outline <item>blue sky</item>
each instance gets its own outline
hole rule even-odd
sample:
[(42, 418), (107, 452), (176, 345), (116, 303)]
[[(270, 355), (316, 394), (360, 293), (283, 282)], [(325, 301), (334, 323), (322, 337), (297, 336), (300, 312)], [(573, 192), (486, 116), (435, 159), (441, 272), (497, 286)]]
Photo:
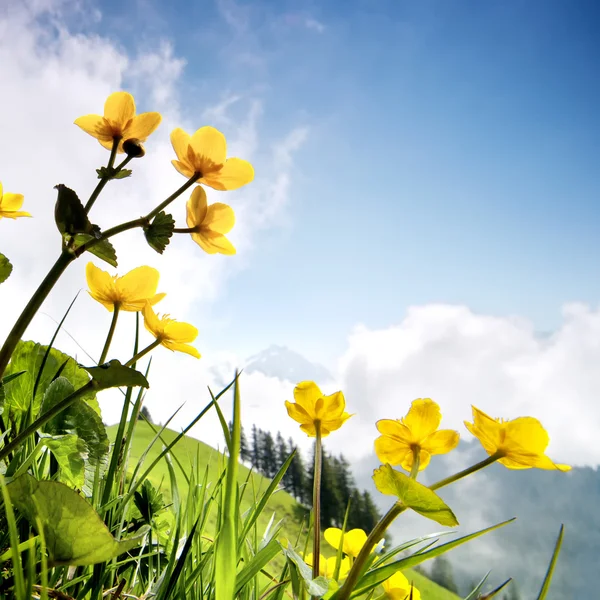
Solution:
[(121, 3), (104, 2), (99, 30), (122, 44), (143, 47), (160, 37), (172, 41), (175, 53), (188, 62), (179, 86), (182, 105), (190, 116), (232, 94), (263, 102), (260, 136), (276, 138), (295, 125), (309, 128), (306, 141), (295, 155), (289, 201), (283, 226), (266, 231), (256, 244), (247, 267), (236, 274), (214, 312), (226, 325), (215, 331), (224, 349), (234, 344), (251, 352), (274, 342), (287, 344), (317, 359), (329, 361), (342, 349), (347, 334), (357, 322), (380, 328), (401, 321), (407, 306), (432, 302), (461, 303), (478, 312), (500, 316), (516, 314), (531, 320), (540, 332), (558, 327), (562, 303), (574, 300), (599, 304), (598, 257), (600, 253), (600, 116), (600, 81), (597, 75), (600, 45), (596, 33), (600, 7), (595, 1), (425, 2), (379, 1), (319, 2), (151, 2), (138, 0), (121, 9)]

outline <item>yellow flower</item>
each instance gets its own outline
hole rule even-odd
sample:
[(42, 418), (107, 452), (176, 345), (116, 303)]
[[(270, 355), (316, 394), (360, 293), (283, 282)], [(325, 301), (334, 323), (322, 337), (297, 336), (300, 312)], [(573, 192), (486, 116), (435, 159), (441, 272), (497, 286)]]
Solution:
[(408, 580), (402, 573), (398, 571), (393, 575), (382, 583), (385, 593), (390, 600), (408, 600), (412, 597), (412, 600), (420, 600), (421, 596), (419, 590), (413, 586), (411, 591), (411, 584)]
[(313, 381), (305, 381), (298, 384), (294, 390), (295, 403), (285, 401), (288, 414), (291, 418), (301, 424), (301, 429), (310, 437), (316, 437), (315, 423), (319, 421), (322, 438), (328, 436), (330, 432), (339, 429), (351, 415), (345, 412), (345, 399), (341, 390), (328, 396), (324, 396), (318, 386)]
[(195, 229), (191, 233), (192, 238), (206, 253), (213, 254), (235, 255), (236, 251), (233, 245), (225, 236), (233, 227), (235, 223), (235, 214), (231, 207), (223, 203), (215, 203), (208, 206), (206, 192), (201, 186), (196, 186), (187, 204), (187, 223), (189, 227)]
[(124, 141), (134, 138), (139, 142), (144, 142), (158, 127), (162, 118), (158, 112), (149, 112), (136, 115), (136, 108), (133, 96), (125, 91), (112, 93), (105, 102), (104, 111), (104, 116), (91, 114), (80, 117), (75, 120), (75, 124), (98, 140), (103, 147), (111, 150), (115, 138), (119, 139), (118, 153), (124, 153), (123, 146)]
[(403, 469), (410, 471), (413, 464), (413, 449), (417, 449), (419, 453), (419, 470), (426, 468), (430, 461), (431, 455), (447, 453), (454, 449), (460, 440), (458, 432), (450, 430), (438, 430), (441, 420), (441, 414), (439, 406), (430, 399), (418, 399), (413, 401), (410, 410), (404, 418), (397, 420), (381, 420), (377, 422), (377, 428), (382, 435), (375, 440), (375, 450), (378, 457), (382, 462), (392, 465), (400, 465)]
[[(367, 539), (367, 534), (361, 529), (352, 529), (344, 533), (342, 550), (347, 556), (357, 557), (360, 551), (364, 545)], [(338, 551), (342, 537), (342, 530), (337, 528), (332, 527), (325, 530), (324, 533), (325, 540), (334, 548)], [(371, 551), (372, 553), (375, 549), (374, 547)]]
[(200, 358), (201, 356), (197, 349), (187, 344), (197, 339), (198, 331), (193, 325), (186, 323), (178, 322), (165, 315), (160, 318), (155, 314), (149, 302), (143, 310), (144, 322), (146, 329), (165, 347), (173, 351), (178, 351)]
[(90, 295), (112, 312), (118, 302), (120, 310), (134, 312), (141, 311), (148, 301), (152, 306), (165, 297), (164, 293), (156, 294), (160, 274), (156, 269), (146, 266), (138, 267), (121, 277), (113, 276), (97, 267), (90, 261), (86, 267), (86, 277)]
[(473, 406), (473, 423), (465, 422), (467, 428), (480, 442), (488, 454), (492, 455), (498, 452), (504, 456), (498, 461), (509, 469), (521, 469), (534, 468), (567, 471), (572, 468), (567, 465), (554, 463), (545, 453), (549, 440), (549, 435), (537, 419), (530, 417), (522, 417), (507, 421), (492, 418)]
[(0, 181), (0, 218), (8, 218), (15, 219), (19, 217), (31, 217), (31, 214), (27, 212), (19, 210), (23, 204), (24, 198), (23, 194), (7, 193), (3, 193), (3, 187)]
[(177, 171), (189, 179), (196, 174), (201, 174), (199, 181), (219, 191), (235, 190), (251, 182), (254, 178), (254, 171), (252, 165), (247, 161), (237, 158), (226, 158), (226, 140), (224, 134), (212, 127), (206, 126), (199, 129), (191, 136), (178, 127), (171, 134), (171, 142), (178, 159), (171, 161)]
[[(323, 576), (329, 579), (333, 578), (335, 571), (336, 557), (331, 557), (327, 559), (322, 555), (320, 555), (319, 568), (319, 575)], [(350, 569), (350, 560), (346, 557), (341, 560), (340, 565), (338, 580), (344, 579), (347, 575)], [(313, 567), (313, 554), (309, 553), (305, 558), (305, 563), (309, 566)]]

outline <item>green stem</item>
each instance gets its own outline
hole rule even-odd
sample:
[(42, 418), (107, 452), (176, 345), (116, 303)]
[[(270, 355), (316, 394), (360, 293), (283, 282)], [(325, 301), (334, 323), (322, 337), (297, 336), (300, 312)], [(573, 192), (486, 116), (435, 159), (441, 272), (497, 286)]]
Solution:
[(139, 352), (127, 362), (124, 366), (129, 367), (149, 352), (161, 344), (162, 340), (158, 338), (148, 346)]
[(436, 490), (450, 484), (463, 478), (492, 464), (504, 456), (503, 452), (496, 452), (496, 453), (468, 468), (460, 472), (439, 481), (428, 487), (432, 490)]
[(3, 376), (12, 354), (16, 346), (21, 339), (27, 328), (38, 310), (60, 277), (67, 267), (77, 257), (64, 249), (59, 257), (29, 301), (7, 337), (0, 351), (0, 378)]
[(365, 564), (369, 557), (372, 550), (375, 546), (384, 536), (386, 531), (391, 524), (407, 507), (398, 500), (389, 510), (374, 527), (360, 551), (353, 564), (343, 585), (340, 589), (337, 596), (337, 600), (348, 600), (361, 574)]
[(167, 207), (170, 203), (198, 181), (203, 175), (199, 173), (195, 173), (191, 178), (170, 196), (146, 216), (146, 220), (150, 220)]
[(180, 234), (186, 233), (190, 234), (198, 231), (198, 227), (194, 227), (190, 228), (175, 228), (173, 229), (173, 233), (182, 233)]
[(413, 461), (410, 474), (410, 478), (417, 480), (416, 479), (419, 471), (420, 463), (420, 450), (419, 446), (412, 446), (413, 457)]
[(98, 362), (98, 365), (104, 364), (111, 344), (116, 327), (117, 322), (120, 308), (119, 302), (115, 302), (114, 305), (113, 315), (111, 323), (102, 353)]
[(322, 468), (322, 452), (321, 425), (319, 420), (314, 421), (316, 435), (315, 446), (314, 468), (313, 487), (313, 580), (319, 576), (320, 564), (320, 495)]
[(121, 138), (116, 136), (113, 140), (113, 144), (107, 168), (107, 175), (101, 178), (85, 206), (85, 213), (88, 214), (96, 200), (108, 181), (111, 179), (110, 173), (111, 174), (116, 156), (119, 144)]
[(0, 450), (0, 461), (4, 459), (6, 456), (20, 445), (31, 435), (53, 418), (72, 404), (82, 396), (96, 388), (96, 381), (90, 380), (86, 385), (80, 388), (37, 418), (33, 423), (21, 432), (9, 443)]

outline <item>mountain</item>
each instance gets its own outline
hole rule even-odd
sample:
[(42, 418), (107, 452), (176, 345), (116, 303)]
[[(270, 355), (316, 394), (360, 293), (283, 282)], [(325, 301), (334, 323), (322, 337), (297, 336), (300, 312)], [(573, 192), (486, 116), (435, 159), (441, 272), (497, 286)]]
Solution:
[[(499, 464), (493, 465), (439, 491), (440, 495), (452, 509), (460, 522), (459, 533), (465, 534), (514, 517), (516, 521), (452, 551), (448, 556), (453, 564), (456, 579), (464, 592), (472, 581), (481, 579), (488, 570), (493, 570), (489, 581), (498, 583), (512, 576), (524, 598), (537, 597), (562, 522), (565, 526), (564, 538), (548, 599), (581, 598), (598, 597), (596, 575), (600, 545), (600, 474), (597, 469), (577, 467), (566, 473), (533, 469), (511, 471)], [(478, 442), (461, 442), (456, 450), (447, 455), (434, 457), (420, 478), (425, 484), (434, 482), (474, 464), (487, 456)], [(442, 530), (435, 524), (430, 524), (423, 518), (414, 513), (401, 516), (391, 529), (395, 543), (423, 534)], [(371, 479), (372, 471), (381, 464), (374, 454), (354, 465), (357, 484), (373, 492), (373, 497), (381, 510), (387, 510), (391, 504), (390, 498), (377, 493)]]
[(271, 345), (270, 347), (249, 358), (244, 369), (245, 373), (259, 372), (270, 377), (275, 377), (281, 380), (285, 380), (295, 383), (306, 380), (313, 380), (320, 386), (322, 382), (334, 380), (331, 374), (324, 366), (309, 361), (299, 354), (283, 346)]

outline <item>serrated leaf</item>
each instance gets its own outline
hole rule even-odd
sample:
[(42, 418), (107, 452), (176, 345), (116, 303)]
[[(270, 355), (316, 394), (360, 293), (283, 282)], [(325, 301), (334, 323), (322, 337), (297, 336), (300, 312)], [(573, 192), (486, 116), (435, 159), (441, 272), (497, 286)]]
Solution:
[(323, 597), (329, 590), (329, 580), (323, 576), (319, 576), (313, 580), (312, 575), (312, 568), (306, 564), (302, 557), (294, 551), (294, 550), (289, 543), (287, 548), (282, 547), (284, 553), (287, 558), (294, 563), (297, 568), (300, 575), (304, 582), (307, 592), (311, 596)]
[[(97, 243), (88, 250), (88, 251), (109, 264), (114, 267), (118, 266), (116, 251), (108, 238)], [(75, 249), (76, 249), (88, 241), (96, 239), (94, 236), (86, 234), (77, 234), (75, 237)]]
[(0, 283), (3, 283), (10, 275), (13, 269), (12, 265), (7, 257), (0, 253)]
[(435, 492), (404, 474), (395, 470), (389, 465), (383, 465), (373, 473), (373, 479), (376, 487), (383, 494), (396, 496), (402, 503), (416, 512), (442, 525), (451, 527), (459, 524), (453, 512)]
[(99, 390), (115, 387), (139, 387), (149, 388), (149, 384), (145, 376), (134, 369), (122, 365), (116, 358), (107, 363), (93, 367), (80, 366), (88, 372), (97, 383)]
[(172, 237), (175, 224), (175, 222), (171, 214), (167, 214), (162, 210), (154, 219), (150, 225), (144, 230), (144, 234), (149, 245), (156, 251), (161, 254), (162, 254), (169, 243), (169, 239)]
[[(109, 446), (109, 442), (105, 427), (100, 416), (85, 402), (79, 399), (62, 411), (42, 427), (42, 432), (55, 439), (67, 435), (73, 434), (77, 439), (67, 439), (68, 447), (61, 449), (52, 442), (46, 443), (53, 451), (61, 467), (61, 478), (84, 490), (87, 495), (91, 493), (91, 487), (98, 464), (101, 472), (105, 471)], [(41, 415), (73, 393), (75, 389), (71, 383), (64, 377), (59, 377), (47, 387), (41, 409)]]
[[(25, 371), (23, 375), (5, 384), (6, 399), (5, 408), (11, 418), (20, 417), (21, 413), (28, 411), (31, 405), (33, 415), (37, 415), (46, 391), (51, 382), (60, 370), (60, 375), (70, 381), (74, 389), (78, 389), (89, 383), (89, 375), (69, 356), (53, 348), (49, 352), (33, 399), (33, 392), (38, 372), (42, 364), (47, 347), (32, 341), (20, 341), (16, 347), (6, 371), (6, 378), (20, 372)], [(100, 410), (93, 391), (82, 398), (99, 416)]]
[(132, 170), (128, 169), (122, 169), (113, 174), (112, 178), (115, 179), (123, 179), (128, 177), (132, 175)]
[(123, 179), (132, 175), (132, 170), (128, 169), (122, 169), (118, 170), (114, 169), (109, 170), (107, 167), (103, 166), (95, 170), (96, 171), (99, 179), (105, 179), (109, 180), (114, 179)]
[(60, 233), (72, 236), (78, 233), (92, 233), (93, 227), (81, 202), (75, 191), (62, 184), (59, 184), (54, 187), (58, 190), (57, 200), (55, 206), (55, 222)]
[(55, 481), (38, 481), (28, 474), (19, 477), (7, 485), (13, 505), (21, 512), (34, 528), (37, 528), (37, 518), (41, 522), (51, 565), (85, 566), (108, 561), (138, 545), (149, 529), (142, 530), (134, 537), (119, 542), (113, 536), (89, 503), (76, 492), (65, 485)]

